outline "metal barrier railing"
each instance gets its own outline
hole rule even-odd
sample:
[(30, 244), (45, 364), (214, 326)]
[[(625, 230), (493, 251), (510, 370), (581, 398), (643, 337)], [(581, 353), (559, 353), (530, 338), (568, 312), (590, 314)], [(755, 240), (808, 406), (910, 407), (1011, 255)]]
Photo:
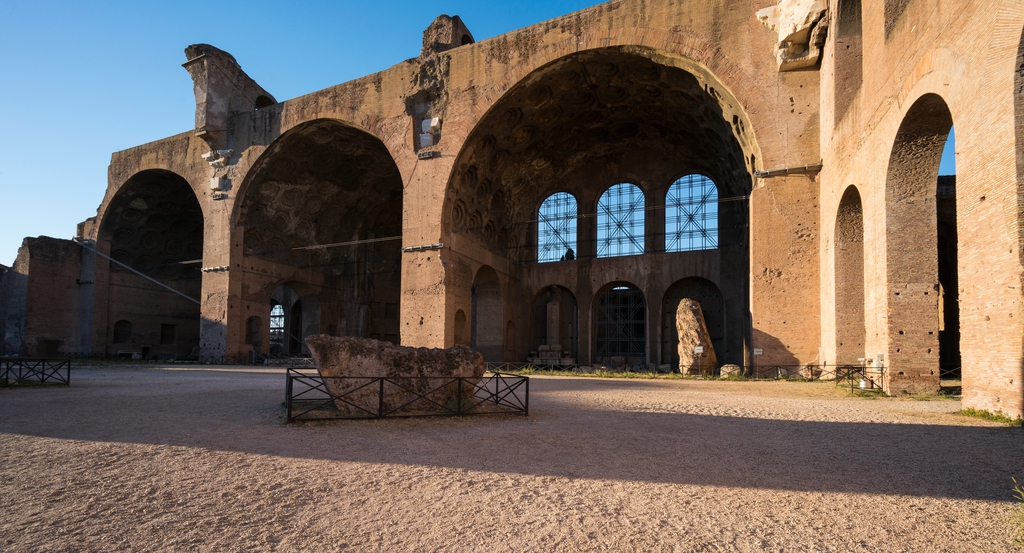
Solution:
[(261, 364), (266, 366), (281, 367), (294, 367), (315, 368), (315, 363), (310, 354), (265, 354), (258, 358), (253, 360), (253, 364)]
[(7, 387), (31, 385), (70, 385), (71, 360), (67, 359), (61, 360), (26, 358), (0, 358), (0, 387)]
[(150, 354), (144, 355), (134, 351), (124, 351), (116, 353), (58, 353), (55, 358), (74, 360), (100, 362), (109, 362), (119, 364), (158, 364), (162, 363), (175, 364), (192, 364), (221, 365), (230, 364), (228, 359), (223, 356), (209, 356), (166, 354)]
[(529, 377), (496, 373), (477, 378), (462, 377), (321, 377), (320, 374), (289, 367), (286, 377), (286, 422), (321, 420), (401, 418), (438, 416), (455, 416), (505, 414), (529, 415)]
[[(865, 367), (857, 365), (830, 365), (826, 364), (782, 365), (765, 364), (749, 366), (727, 365), (720, 367), (707, 367), (696, 373), (687, 373), (688, 376), (703, 377), (733, 377), (754, 380), (814, 380), (834, 381), (839, 385), (845, 385), (855, 380), (855, 385), (859, 387), (861, 379), (865, 381), (868, 388), (881, 388), (886, 367)], [(523, 372), (560, 374), (564, 373), (591, 374), (601, 371), (612, 373), (630, 373), (657, 375), (678, 374), (679, 368), (666, 365), (646, 365), (631, 367), (610, 368), (601, 366), (581, 365), (562, 366), (525, 363), (486, 363), (487, 371), (507, 373)]]

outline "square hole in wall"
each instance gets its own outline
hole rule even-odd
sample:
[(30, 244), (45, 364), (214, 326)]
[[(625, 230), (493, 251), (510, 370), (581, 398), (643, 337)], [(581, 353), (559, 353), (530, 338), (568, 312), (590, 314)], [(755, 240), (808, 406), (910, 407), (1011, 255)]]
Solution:
[(160, 345), (174, 345), (176, 341), (176, 325), (170, 324), (161, 324), (161, 334)]

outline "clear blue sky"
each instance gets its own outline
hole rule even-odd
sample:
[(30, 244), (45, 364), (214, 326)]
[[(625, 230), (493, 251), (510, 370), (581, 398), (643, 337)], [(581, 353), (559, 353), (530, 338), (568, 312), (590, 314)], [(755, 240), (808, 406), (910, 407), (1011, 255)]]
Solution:
[(185, 60), (183, 49), (191, 43), (208, 43), (232, 53), (249, 75), (281, 101), (382, 70), (419, 54), (423, 31), (438, 14), (460, 15), (478, 41), (600, 3), (596, 0), (521, 0), (501, 2), (460, 0), (439, 2), (392, 1), (240, 2), (227, 0), (213, 3), (183, 2), (14, 2), (5, 3), (0, 18), (0, 50), (5, 53), (0, 78), (0, 191), (4, 213), (0, 217), (0, 264), (11, 265), (24, 236), (73, 237), (78, 222), (95, 215), (106, 186), (106, 171), (111, 153), (191, 129), (194, 123), (194, 99), (190, 77), (181, 65)]

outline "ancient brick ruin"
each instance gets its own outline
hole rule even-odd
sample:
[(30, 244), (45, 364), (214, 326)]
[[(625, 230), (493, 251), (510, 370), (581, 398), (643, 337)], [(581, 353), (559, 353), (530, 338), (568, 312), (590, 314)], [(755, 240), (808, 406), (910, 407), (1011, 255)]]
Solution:
[[(941, 365), (962, 366), (964, 406), (1024, 415), (1023, 210), (1019, 199), (1024, 181), (1024, 5), (996, 0), (763, 0), (620, 0), (476, 43), (460, 18), (442, 16), (426, 30), (420, 56), (366, 77), (281, 102), (249, 78), (229, 54), (207, 45), (189, 46), (184, 64), (194, 80), (197, 109), (194, 129), (112, 155), (107, 188), (96, 217), (81, 223), (76, 240), (28, 239), (1, 281), (5, 354), (131, 353), (247, 361), (257, 355), (302, 353), (302, 338), (316, 334), (366, 337), (417, 347), (473, 346), (489, 361), (524, 361), (559, 345), (558, 357), (589, 365), (621, 358), (628, 366), (679, 364), (674, 314), (681, 298), (699, 300), (718, 362), (752, 367), (756, 348), (760, 364), (863, 363), (887, 366), (890, 393), (937, 390)], [(938, 179), (940, 154), (954, 124), (958, 147), (956, 179)]]

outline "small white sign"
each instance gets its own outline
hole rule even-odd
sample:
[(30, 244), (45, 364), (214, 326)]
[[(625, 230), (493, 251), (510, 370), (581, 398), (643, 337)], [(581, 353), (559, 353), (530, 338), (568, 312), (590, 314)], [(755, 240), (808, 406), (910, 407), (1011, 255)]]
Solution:
[(765, 351), (761, 348), (754, 348), (753, 353), (754, 356), (763, 356), (764, 352)]
[(703, 346), (695, 346), (694, 349), (694, 353), (697, 354), (702, 354), (704, 350)]

